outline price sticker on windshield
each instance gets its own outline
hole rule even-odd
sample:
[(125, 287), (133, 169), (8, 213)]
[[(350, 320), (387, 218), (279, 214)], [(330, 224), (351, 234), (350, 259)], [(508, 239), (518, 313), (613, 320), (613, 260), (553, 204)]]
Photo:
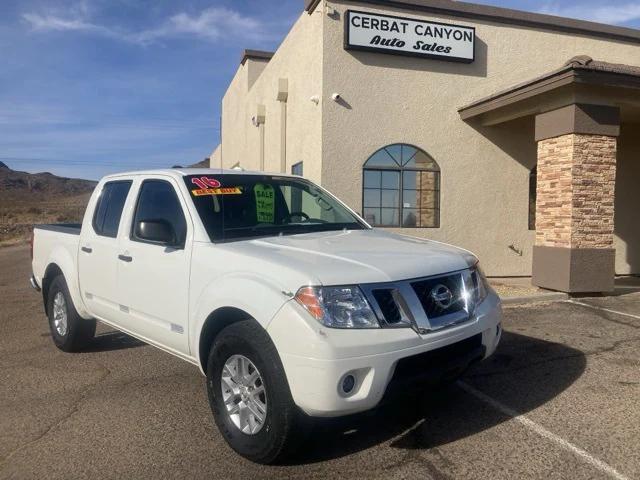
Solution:
[(191, 191), (192, 195), (196, 196), (240, 194), (243, 192), (240, 187), (222, 187), (221, 182), (214, 178), (204, 176), (197, 178), (192, 178), (191, 182), (198, 187), (198, 188)]
[(204, 189), (221, 187), (221, 182), (214, 178), (207, 177), (203, 176), (199, 178), (192, 178), (191, 182), (195, 185), (200, 189)]
[(275, 198), (274, 189), (271, 185), (261, 184), (256, 184), (254, 187), (254, 192), (256, 200), (256, 214), (258, 223), (274, 223), (275, 213)]
[(240, 187), (219, 187), (221, 188), (216, 188), (202, 189), (192, 190), (192, 194), (195, 196), (218, 195), (232, 195), (241, 194), (242, 191)]
[(204, 195), (239, 195), (242, 193), (242, 189), (239, 187), (221, 187), (219, 188), (204, 188), (197, 190), (190, 190), (194, 197), (200, 197)]

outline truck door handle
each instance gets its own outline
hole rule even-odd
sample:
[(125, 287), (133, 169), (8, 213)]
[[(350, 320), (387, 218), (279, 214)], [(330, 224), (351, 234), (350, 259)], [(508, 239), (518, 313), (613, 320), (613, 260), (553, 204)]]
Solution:
[(131, 256), (123, 255), (118, 255), (118, 259), (125, 262), (129, 263), (133, 261), (133, 259)]
[(92, 248), (83, 246), (82, 248), (81, 246), (81, 250), (86, 253), (92, 253)]

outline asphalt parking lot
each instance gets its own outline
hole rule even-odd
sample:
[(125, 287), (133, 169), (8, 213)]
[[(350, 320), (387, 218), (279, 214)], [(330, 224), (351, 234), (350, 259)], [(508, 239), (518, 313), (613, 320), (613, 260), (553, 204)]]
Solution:
[(26, 286), (30, 268), (27, 248), (0, 248), (0, 478), (129, 478), (347, 478), (494, 479), (539, 478), (551, 479), (640, 478), (640, 292), (605, 298), (584, 298), (575, 303), (540, 304), (505, 309), (504, 340), (494, 358), (473, 368), (461, 383), (413, 402), (395, 403), (369, 414), (319, 424), (300, 454), (289, 465), (270, 467), (253, 465), (234, 454), (218, 434), (209, 411), (203, 378), (193, 366), (116, 332), (101, 328), (92, 350), (77, 354), (62, 354), (51, 342), (39, 295)]

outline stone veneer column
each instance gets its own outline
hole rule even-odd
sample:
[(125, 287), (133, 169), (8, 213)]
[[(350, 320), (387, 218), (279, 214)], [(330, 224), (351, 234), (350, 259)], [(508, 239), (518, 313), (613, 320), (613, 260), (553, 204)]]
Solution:
[(560, 109), (540, 115), (536, 118), (536, 138), (538, 145), (536, 222), (536, 243), (533, 256), (533, 283), (539, 286), (571, 293), (586, 292), (604, 292), (613, 290), (615, 273), (615, 251), (613, 247), (615, 186), (617, 139), (619, 132), (619, 111), (612, 107), (588, 105), (571, 105)]

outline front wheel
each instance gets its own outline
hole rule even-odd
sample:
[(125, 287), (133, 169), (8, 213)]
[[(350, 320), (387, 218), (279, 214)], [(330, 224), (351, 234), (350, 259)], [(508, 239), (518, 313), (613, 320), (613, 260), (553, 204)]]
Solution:
[(263, 328), (253, 320), (246, 320), (227, 326), (217, 337), (210, 351), (207, 366), (207, 386), (209, 401), (217, 426), (227, 442), (237, 453), (254, 462), (266, 464), (280, 462), (292, 454), (306, 433), (308, 420), (293, 402), (283, 367), (276, 349), (270, 338)]
[(72, 352), (81, 350), (87, 346), (95, 334), (96, 325), (96, 321), (92, 319), (88, 320), (83, 319), (77, 312), (72, 302), (66, 282), (62, 275), (58, 275), (52, 282), (48, 292), (47, 310), (51, 334), (55, 345), (60, 349), (66, 352)]

